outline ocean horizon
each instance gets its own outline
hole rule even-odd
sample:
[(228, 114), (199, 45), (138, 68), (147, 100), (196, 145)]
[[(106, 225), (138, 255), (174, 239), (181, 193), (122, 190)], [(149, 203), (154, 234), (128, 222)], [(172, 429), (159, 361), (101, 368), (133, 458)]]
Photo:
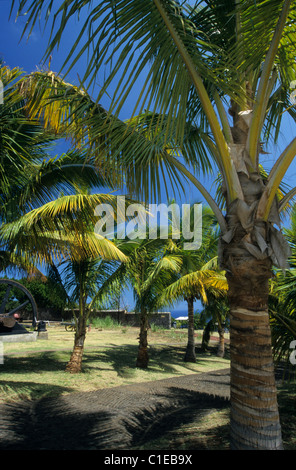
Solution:
[(170, 311), (172, 319), (173, 318), (177, 318), (182, 316), (186, 316), (186, 317), (188, 316), (188, 312), (187, 309), (183, 309), (179, 310), (167, 310)]

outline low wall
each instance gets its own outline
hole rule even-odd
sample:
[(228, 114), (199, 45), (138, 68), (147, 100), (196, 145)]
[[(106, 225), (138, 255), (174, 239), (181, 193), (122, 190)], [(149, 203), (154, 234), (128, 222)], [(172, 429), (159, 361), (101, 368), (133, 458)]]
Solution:
[[(160, 312), (156, 313), (150, 313), (149, 316), (149, 321), (150, 325), (153, 325), (165, 328), (166, 329), (170, 329), (171, 327), (171, 313), (169, 312)], [(139, 314), (138, 314), (134, 312), (127, 312), (123, 314), (122, 319), (120, 322), (121, 324), (133, 326), (140, 326)]]
[[(98, 317), (104, 318), (109, 316), (115, 321), (123, 325), (136, 326), (140, 326), (139, 318), (139, 314), (132, 312), (128, 312), (123, 309), (121, 310), (114, 310), (94, 311), (91, 316), (90, 321), (91, 323), (91, 318)], [(39, 309), (38, 312), (38, 320), (57, 321), (71, 321), (73, 317), (72, 310), (66, 308), (64, 312), (58, 312), (53, 310), (47, 309)], [(149, 321), (150, 325), (155, 325), (167, 329), (171, 328), (171, 312), (160, 312), (156, 313), (153, 312), (149, 314)], [(23, 320), (30, 320), (30, 314), (22, 314)], [(78, 313), (78, 309), (74, 309), (74, 313)]]
[[(92, 313), (92, 318), (97, 317), (104, 318), (109, 317), (121, 324), (127, 326), (140, 326), (139, 314), (132, 312), (128, 312), (125, 310), (108, 310), (104, 311), (96, 311)], [(160, 312), (156, 313), (153, 312), (149, 314), (149, 323), (166, 329), (171, 329), (171, 312)]]

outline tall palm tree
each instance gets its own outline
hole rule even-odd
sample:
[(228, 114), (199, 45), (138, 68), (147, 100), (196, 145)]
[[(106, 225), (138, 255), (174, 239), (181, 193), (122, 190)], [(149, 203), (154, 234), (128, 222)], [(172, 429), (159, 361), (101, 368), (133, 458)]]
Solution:
[[(66, 61), (68, 68), (73, 67), (83, 52), (89, 51), (88, 63), (82, 80), (84, 84), (94, 83), (105, 64), (110, 65), (108, 76), (98, 95), (98, 101), (116, 78), (118, 83), (104, 122), (93, 114), (89, 121), (92, 132), (93, 149), (113, 150), (114, 169), (121, 163), (134, 184), (148, 188), (159, 183), (160, 161), (175, 176), (178, 169), (199, 189), (214, 211), (221, 228), (220, 260), (228, 278), (231, 327), (231, 446), (236, 449), (282, 449), (282, 442), (272, 357), (268, 311), (268, 287), (273, 263), (285, 269), (288, 250), (281, 231), (274, 227), (280, 225), (280, 212), (284, 205), (296, 192), (295, 187), (279, 201), (275, 194), (296, 153), (296, 139), (292, 140), (277, 158), (266, 181), (261, 178), (259, 163), (263, 140), (277, 138), (284, 110), (295, 120), (295, 111), (289, 98), (291, 92), (290, 85), (295, 79), (294, 55), (296, 6), (292, 0), (239, 0), (197, 1), (194, 5), (176, 0), (153, 0), (145, 2), (134, 0), (105, 1), (95, 5), (90, 1), (66, 0), (50, 10), (44, 0), (22, 0), (19, 11), (27, 10), (26, 30), (33, 27), (42, 12), (47, 22), (55, 18), (47, 54), (60, 44), (66, 26), (84, 8), (89, 10)], [(197, 125), (198, 135), (206, 145), (211, 159), (222, 175), (226, 212), (222, 213), (200, 181), (176, 155), (182, 154), (185, 163), (196, 168), (200, 157), (184, 146), (187, 120)], [(135, 109), (148, 110), (147, 119), (125, 127), (118, 124), (119, 109), (128, 98), (141, 72), (147, 70)], [(116, 148), (101, 137), (104, 129), (109, 132), (111, 120), (113, 135), (121, 135), (122, 142), (116, 136)], [(154, 142), (147, 151), (147, 137)], [(166, 152), (168, 142), (172, 150)]]

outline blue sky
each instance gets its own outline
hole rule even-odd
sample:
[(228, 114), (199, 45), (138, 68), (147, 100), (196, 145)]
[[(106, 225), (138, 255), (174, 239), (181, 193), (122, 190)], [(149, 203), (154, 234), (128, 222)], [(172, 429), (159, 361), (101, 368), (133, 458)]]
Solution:
[[(46, 48), (48, 36), (48, 29), (43, 32), (40, 27), (36, 26), (28, 42), (24, 37), (20, 43), (21, 36), (25, 22), (25, 18), (20, 17), (16, 22), (14, 13), (9, 21), (9, 15), (11, 4), (11, 0), (0, 0), (0, 56), (9, 67), (20, 67), (26, 72), (31, 72), (42, 66), (42, 59)], [(284, 126), (281, 137), (277, 146), (272, 146), (266, 150), (270, 153), (265, 156), (262, 162), (266, 168), (270, 168), (274, 162), (276, 157), (280, 155), (281, 151), (295, 135), (295, 125), (286, 120)], [(52, 55), (51, 68), (53, 71), (58, 72), (62, 66), (64, 59), (71, 46), (79, 26), (74, 20), (63, 37), (62, 47)], [(67, 80), (78, 85), (78, 75), (82, 76), (85, 63), (82, 59), (70, 73)], [(193, 187), (189, 185), (186, 194), (186, 201), (181, 202), (191, 203), (203, 200)], [(295, 186), (296, 178), (296, 164), (293, 164), (289, 170), (287, 176), (286, 181), (290, 186)], [(209, 191), (212, 186), (212, 180), (209, 178), (203, 182)], [(128, 113), (132, 107), (129, 101), (129, 105), (123, 111), (123, 118), (125, 112)], [(104, 107), (108, 108), (108, 99), (106, 96), (106, 101), (100, 102)], [(129, 294), (128, 303), (131, 304), (132, 300)], [(134, 97), (137, 98), (137, 90), (134, 90)], [(184, 307), (184, 303), (180, 303), (180, 308)], [(166, 200), (162, 200), (161, 202), (166, 202)]]

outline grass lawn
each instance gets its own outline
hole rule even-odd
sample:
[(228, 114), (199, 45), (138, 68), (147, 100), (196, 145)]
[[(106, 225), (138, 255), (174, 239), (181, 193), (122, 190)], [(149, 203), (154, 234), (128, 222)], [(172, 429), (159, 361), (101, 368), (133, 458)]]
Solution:
[[(198, 359), (195, 364), (183, 362), (183, 358), (187, 341), (187, 330), (173, 330), (154, 329), (149, 331), (150, 358), (149, 367), (146, 371), (135, 367), (137, 353), (139, 328), (115, 326), (99, 328), (92, 327), (87, 334), (83, 359), (83, 370), (81, 374), (71, 374), (64, 371), (73, 347), (74, 333), (65, 331), (64, 326), (53, 324), (47, 327), (48, 339), (38, 339), (34, 342), (4, 343), (4, 363), (0, 365), (1, 380), (0, 385), (0, 403), (22, 399), (38, 399), (42, 397), (85, 391), (130, 384), (134, 382), (140, 382), (158, 380), (178, 375), (190, 374), (228, 367), (229, 363), (228, 359), (221, 359), (209, 353), (198, 355)], [(197, 333), (197, 343), (201, 338), (201, 333)]]
[[(139, 328), (115, 326), (91, 327), (86, 338), (82, 374), (71, 374), (64, 371), (73, 347), (73, 332), (66, 332), (64, 326), (56, 324), (47, 325), (48, 338), (26, 343), (4, 343), (4, 360), (0, 367), (0, 404), (25, 399), (33, 400), (48, 396), (57, 396), (72, 393), (130, 384), (136, 382), (151, 381), (229, 367), (229, 358), (217, 358), (214, 353), (199, 353), (195, 364), (183, 362), (187, 338), (187, 330), (171, 330), (153, 329), (149, 331), (150, 359), (149, 367), (146, 371), (135, 367), (137, 353)], [(183, 426), (172, 435), (169, 433), (155, 443), (153, 449), (226, 449), (229, 441), (229, 409), (223, 409), (203, 418), (199, 422)], [(285, 449), (296, 449), (296, 382), (279, 386), (279, 403)], [(196, 344), (201, 341), (201, 332), (196, 332)]]

